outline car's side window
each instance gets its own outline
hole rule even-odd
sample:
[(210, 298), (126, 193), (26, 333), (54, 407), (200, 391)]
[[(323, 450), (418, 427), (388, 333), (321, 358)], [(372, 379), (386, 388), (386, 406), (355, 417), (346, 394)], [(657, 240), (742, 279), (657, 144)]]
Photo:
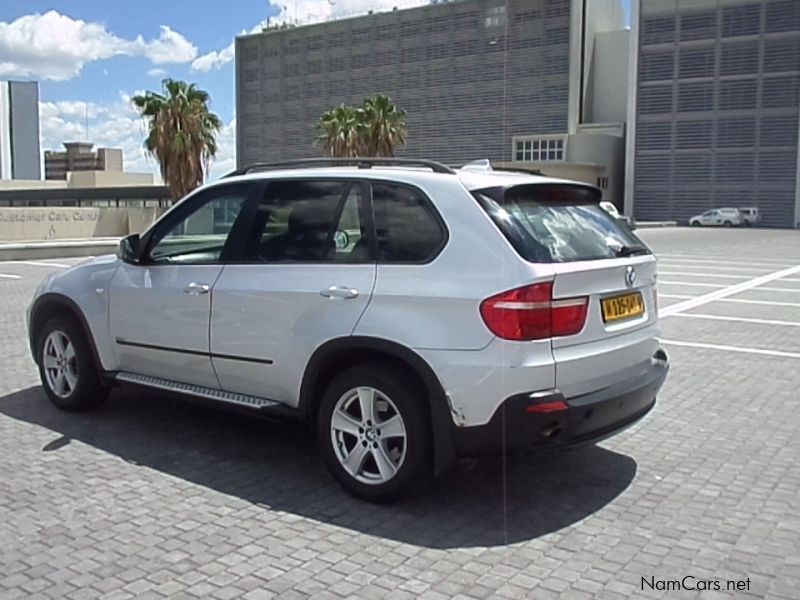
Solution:
[(283, 263), (290, 262), (364, 262), (371, 259), (366, 226), (362, 219), (362, 188), (361, 183), (337, 180), (292, 180), (270, 182), (257, 208), (243, 258), (245, 262)]
[(446, 235), (431, 206), (422, 193), (408, 186), (385, 183), (373, 183), (372, 192), (378, 250), (378, 257), (381, 262), (423, 262), (430, 259), (442, 247)]
[(248, 196), (253, 189), (253, 185), (239, 185), (209, 191), (206, 199), (199, 204), (195, 209), (175, 223), (155, 235), (149, 254), (149, 261), (156, 264), (206, 264), (218, 262), (234, 223), (239, 215)]

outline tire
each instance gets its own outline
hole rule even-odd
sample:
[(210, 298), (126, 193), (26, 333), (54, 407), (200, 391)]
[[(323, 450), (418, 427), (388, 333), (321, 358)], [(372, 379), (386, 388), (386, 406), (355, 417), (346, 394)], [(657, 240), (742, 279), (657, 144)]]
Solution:
[(733, 225), (734, 224), (730, 221), (727, 221), (727, 220), (723, 222), (723, 226), (726, 227), (732, 227)]
[[(327, 388), (320, 403), (317, 416), (317, 436), (321, 452), (328, 468), (338, 483), (347, 491), (359, 498), (373, 502), (389, 502), (427, 484), (432, 479), (431, 436), (424, 395), (416, 386), (408, 385), (409, 377), (404, 371), (386, 363), (365, 363), (350, 368), (335, 378)], [(373, 418), (363, 411), (364, 402), (373, 407)], [(396, 435), (387, 436), (388, 427)], [(346, 466), (349, 460), (356, 461), (350, 466)]]
[(693, 227), (699, 227), (701, 225), (700, 222), (696, 221), (694, 221), (689, 224)]
[(72, 319), (65, 317), (57, 317), (47, 321), (39, 332), (37, 340), (37, 359), (42, 385), (49, 398), (58, 408), (69, 411), (79, 411), (92, 409), (103, 403), (107, 397), (109, 388), (101, 381), (93, 353), (83, 329)]

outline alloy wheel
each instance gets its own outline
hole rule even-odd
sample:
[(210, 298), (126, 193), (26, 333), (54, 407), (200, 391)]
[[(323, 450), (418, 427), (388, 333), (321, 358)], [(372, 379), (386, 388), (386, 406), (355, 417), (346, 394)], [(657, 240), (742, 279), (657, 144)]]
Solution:
[(339, 462), (349, 475), (360, 482), (373, 485), (384, 484), (394, 477), (402, 465), (407, 453), (407, 437), (405, 423), (396, 405), (384, 394), (375, 388), (363, 386), (351, 389), (341, 396), (337, 402), (331, 417), (330, 430), (334, 452)]
[(74, 345), (67, 335), (61, 330), (52, 330), (45, 340), (42, 357), (46, 382), (51, 391), (58, 397), (63, 399), (69, 397), (76, 388), (78, 381), (77, 358)]

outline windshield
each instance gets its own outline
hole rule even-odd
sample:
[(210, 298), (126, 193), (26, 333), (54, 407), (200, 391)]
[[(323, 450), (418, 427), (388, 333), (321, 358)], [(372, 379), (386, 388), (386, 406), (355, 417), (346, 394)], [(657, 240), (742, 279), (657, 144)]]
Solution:
[(524, 185), (504, 190), (500, 188), (481, 190), (473, 193), (477, 200), (520, 255), (530, 262), (566, 262), (614, 258), (634, 254), (649, 253), (649, 249), (642, 242), (628, 227), (615, 219), (599, 206), (596, 201), (597, 191), (589, 187), (564, 185)]

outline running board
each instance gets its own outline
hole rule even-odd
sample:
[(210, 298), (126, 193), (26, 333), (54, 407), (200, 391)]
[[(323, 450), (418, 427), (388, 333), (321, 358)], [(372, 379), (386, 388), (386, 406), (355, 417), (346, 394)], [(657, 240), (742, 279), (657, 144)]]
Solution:
[(267, 399), (200, 386), (129, 372), (120, 371), (115, 375), (117, 381), (141, 385), (167, 391), (186, 394), (207, 399), (239, 405), (261, 410), (266, 409), (282, 407), (281, 403)]

